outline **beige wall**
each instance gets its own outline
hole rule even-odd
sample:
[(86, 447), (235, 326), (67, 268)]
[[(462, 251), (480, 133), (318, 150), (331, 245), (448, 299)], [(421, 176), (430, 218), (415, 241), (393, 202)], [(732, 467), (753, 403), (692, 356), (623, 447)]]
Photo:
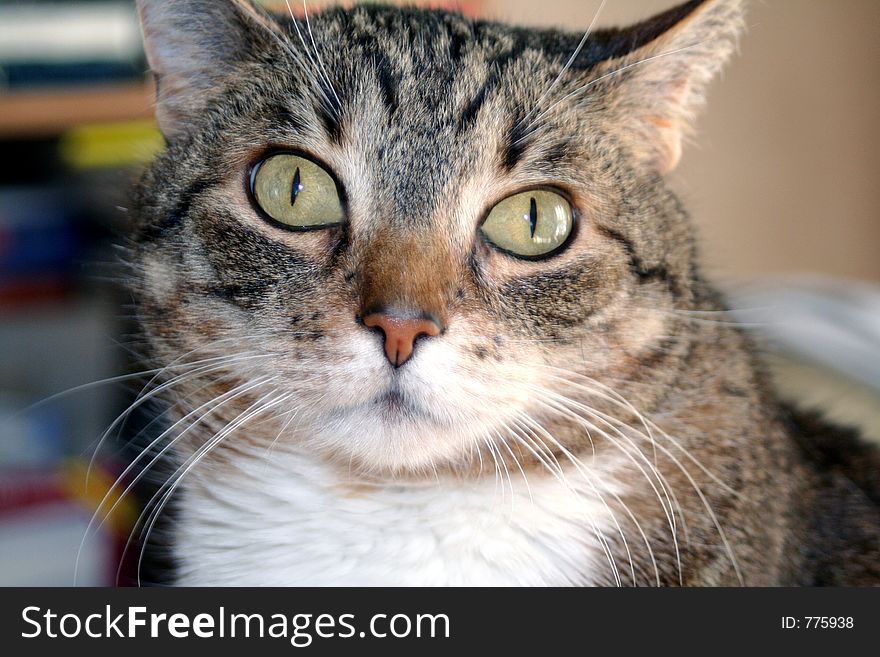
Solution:
[[(752, 0), (748, 17), (749, 30), (741, 45), (741, 53), (711, 90), (707, 111), (700, 121), (697, 142), (689, 147), (674, 180), (692, 210), (701, 232), (706, 269), (718, 277), (733, 278), (779, 272), (814, 271), (880, 281), (880, 77), (880, 0)], [(523, 24), (564, 26), (573, 30), (585, 30), (601, 1), (597, 0), (487, 0), (485, 14)], [(605, 25), (637, 20), (677, 3), (670, 0), (608, 0), (600, 22)]]

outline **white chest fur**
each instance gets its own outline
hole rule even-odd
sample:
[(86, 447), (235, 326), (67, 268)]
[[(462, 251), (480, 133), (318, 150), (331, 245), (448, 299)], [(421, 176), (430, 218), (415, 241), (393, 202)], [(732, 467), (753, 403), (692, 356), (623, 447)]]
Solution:
[(180, 519), (174, 532), (180, 585), (260, 585), (275, 586), (340, 585), (368, 586), (515, 585), (589, 585), (598, 569), (607, 570), (608, 563), (596, 533), (613, 531), (607, 511), (576, 472), (567, 473), (568, 486), (547, 473), (528, 473), (528, 487), (518, 471), (497, 481), (491, 474), (478, 481), (438, 480), (414, 488), (410, 486), (354, 489), (341, 484), (329, 468), (301, 455), (275, 455), (270, 459), (239, 463), (232, 469), (197, 474), (183, 490)]

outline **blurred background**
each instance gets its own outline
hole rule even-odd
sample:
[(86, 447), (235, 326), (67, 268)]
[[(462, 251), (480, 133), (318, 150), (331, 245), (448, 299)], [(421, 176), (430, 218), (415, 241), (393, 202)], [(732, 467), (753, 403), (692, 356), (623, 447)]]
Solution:
[[(111, 449), (95, 463), (86, 483), (87, 467), (100, 437), (140, 390), (140, 385), (116, 379), (138, 369), (130, 342), (129, 300), (114, 274), (114, 243), (128, 231), (127, 199), (132, 179), (164, 145), (151, 120), (152, 96), (132, 0), (0, 0), (0, 585), (72, 584), (74, 560), (93, 510), (130, 457), (123, 444), (140, 426), (137, 419), (111, 432)], [(672, 181), (692, 211), (699, 230), (706, 272), (729, 292), (736, 317), (763, 342), (781, 391), (802, 405), (819, 407), (880, 441), (880, 91), (878, 76), (880, 3), (875, 0), (753, 0), (741, 52), (711, 89), (708, 110)], [(590, 24), (601, 0), (475, 0), (451, 4), (470, 14), (527, 25), (560, 27), (580, 33)], [(82, 550), (77, 583), (99, 585), (117, 582), (117, 564), (139, 509), (137, 499), (124, 498), (104, 526), (89, 535)], [(602, 26), (633, 22), (677, 3), (672, 0), (608, 0), (598, 20)], [(130, 583), (131, 558), (122, 566), (120, 583)], [(330, 3), (309, 1), (310, 12)]]

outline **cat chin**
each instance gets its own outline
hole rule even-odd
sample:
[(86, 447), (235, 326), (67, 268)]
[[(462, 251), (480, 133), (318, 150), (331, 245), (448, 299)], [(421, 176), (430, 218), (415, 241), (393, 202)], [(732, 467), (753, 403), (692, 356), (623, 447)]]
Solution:
[(480, 443), (477, 437), (461, 430), (461, 426), (438, 419), (433, 414), (411, 406), (400, 408), (401, 400), (392, 399), (376, 401), (339, 413), (316, 425), (311, 435), (306, 440), (306, 446), (341, 463), (354, 464), (363, 471), (374, 474), (386, 473), (427, 474), (434, 476), (437, 470), (461, 464), (474, 455)]

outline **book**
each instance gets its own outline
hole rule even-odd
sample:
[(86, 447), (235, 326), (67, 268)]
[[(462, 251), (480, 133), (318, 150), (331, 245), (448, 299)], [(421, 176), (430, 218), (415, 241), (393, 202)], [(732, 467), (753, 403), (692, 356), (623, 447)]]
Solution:
[(116, 0), (96, 2), (36, 2), (32, 0), (0, 5), (0, 86), (12, 90), (46, 86), (73, 85), (83, 83), (112, 82), (143, 77), (146, 67), (137, 15), (133, 3)]

